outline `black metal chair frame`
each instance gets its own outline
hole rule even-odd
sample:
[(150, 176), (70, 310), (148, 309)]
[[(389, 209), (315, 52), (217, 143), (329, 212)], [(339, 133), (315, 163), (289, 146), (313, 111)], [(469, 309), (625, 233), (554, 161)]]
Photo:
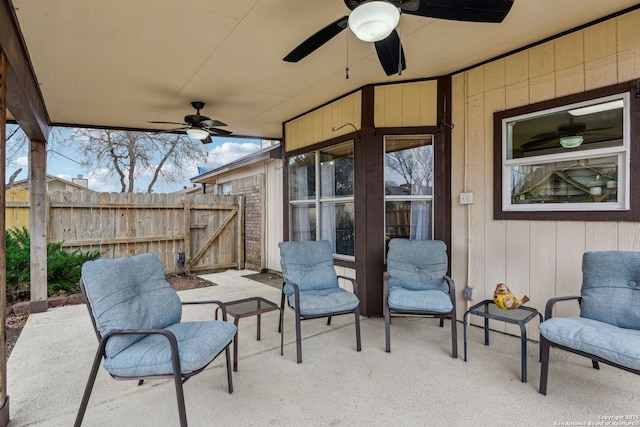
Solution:
[[(167, 379), (174, 379), (179, 413), (180, 426), (187, 427), (187, 420), (183, 389), (183, 385), (188, 379), (204, 370), (208, 364), (198, 370), (185, 373), (181, 372), (177, 339), (171, 331), (162, 329), (120, 330), (111, 332), (105, 335), (101, 336), (96, 324), (92, 307), (88, 302), (82, 278), (80, 284), (81, 289), (99, 344), (77, 416), (73, 426), (77, 427), (81, 426), (100, 365), (102, 359), (106, 359), (105, 346), (111, 337), (119, 335), (163, 335), (169, 342), (172, 356), (173, 374), (129, 377), (124, 377), (110, 374), (115, 380), (138, 380), (138, 386), (142, 385), (144, 380)], [(231, 342), (213, 358), (209, 364), (224, 350), (226, 354), (227, 375), (229, 394), (233, 393), (233, 387), (229, 347)], [(222, 311), (222, 320), (227, 321), (226, 310), (222, 302), (214, 300), (206, 301), (182, 302), (182, 305), (216, 304)]]
[[(360, 316), (359, 305), (353, 310), (342, 311), (310, 316), (300, 314), (300, 293), (298, 285), (284, 278), (282, 288), (280, 318), (278, 330), (281, 334), (284, 315), (285, 299), (287, 299), (287, 305), (295, 311), (296, 337), (297, 359), (297, 363), (302, 363), (301, 330), (301, 321), (304, 320), (327, 317), (327, 325), (330, 325), (331, 317), (339, 315), (349, 314), (353, 313), (355, 316), (356, 342), (356, 347), (357, 351), (361, 351)], [(294, 291), (294, 295), (295, 307), (292, 307), (284, 292), (284, 288), (287, 284), (293, 287)], [(353, 288), (353, 293), (358, 297), (358, 286), (355, 279), (339, 275), (336, 278), (349, 280), (352, 284)]]
[(440, 322), (439, 326), (443, 327), (445, 319), (451, 319), (452, 353), (453, 358), (458, 358), (457, 345), (457, 325), (456, 312), (455, 289), (455, 283), (452, 278), (448, 276), (443, 276), (447, 283), (449, 290), (449, 296), (453, 306), (451, 311), (446, 313), (425, 311), (395, 310), (391, 309), (388, 304), (389, 290), (389, 276), (385, 273), (383, 284), (383, 308), (385, 320), (385, 351), (390, 353), (390, 331), (391, 317), (416, 317), (439, 318)]
[[(555, 343), (540, 335), (541, 367), (539, 393), (546, 395), (547, 389), (549, 359), (550, 347), (554, 347), (577, 354), (584, 357), (591, 359), (593, 368), (600, 369), (599, 362), (633, 373), (640, 375), (640, 371), (624, 366), (618, 364), (595, 355)], [(579, 296), (567, 296), (565, 297), (552, 298), (547, 301), (545, 308), (545, 321), (553, 317), (553, 309), (556, 303), (563, 301), (576, 300), (580, 305), (582, 298)]]

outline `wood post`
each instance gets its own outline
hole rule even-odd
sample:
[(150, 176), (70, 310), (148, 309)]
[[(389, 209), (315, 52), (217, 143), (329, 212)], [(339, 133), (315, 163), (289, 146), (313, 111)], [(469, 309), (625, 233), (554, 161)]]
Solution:
[(48, 221), (46, 177), (46, 142), (30, 140), (29, 145), (29, 177), (28, 177), (30, 193), (30, 278), (31, 285), (30, 308), (31, 313), (43, 312), (48, 309), (47, 290), (47, 225)]
[(5, 180), (6, 160), (6, 58), (2, 50), (0, 50), (0, 174), (2, 177), (0, 184), (0, 339), (0, 426), (7, 426), (9, 422), (9, 399), (7, 392), (6, 327), (5, 318), (6, 320), (6, 234), (5, 217), (6, 195)]

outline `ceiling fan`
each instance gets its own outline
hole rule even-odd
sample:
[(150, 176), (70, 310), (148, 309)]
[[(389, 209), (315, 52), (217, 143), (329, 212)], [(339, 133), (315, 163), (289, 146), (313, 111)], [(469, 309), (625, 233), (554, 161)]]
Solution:
[[(587, 123), (574, 121), (573, 116), (570, 116), (569, 121), (558, 125), (555, 132), (546, 132), (535, 135), (530, 141), (523, 144), (521, 149), (524, 151), (535, 149), (544, 149), (546, 145), (552, 142), (555, 147), (558, 141), (562, 147), (570, 149), (580, 146), (584, 140), (584, 136), (595, 135), (600, 135), (594, 132), (611, 129), (611, 126), (588, 129)], [(612, 138), (617, 136), (611, 135)]]
[(224, 123), (217, 120), (213, 120), (206, 116), (200, 115), (200, 110), (204, 108), (205, 103), (200, 101), (195, 101), (190, 103), (195, 110), (196, 108), (196, 114), (186, 115), (183, 123), (160, 121), (149, 121), (146, 123), (183, 125), (183, 127), (162, 131), (163, 132), (176, 132), (180, 131), (184, 132), (189, 136), (195, 139), (199, 139), (205, 144), (212, 142), (211, 135), (220, 135), (224, 136), (232, 134), (229, 131), (217, 128), (217, 126), (228, 126)]
[(358, 38), (375, 43), (376, 51), (381, 64), (387, 76), (399, 73), (406, 68), (405, 58), (399, 36), (395, 29), (399, 19), (399, 10), (403, 13), (425, 17), (459, 21), (497, 23), (502, 22), (512, 7), (514, 0), (343, 0), (345, 4), (352, 12), (349, 16), (344, 16), (331, 23), (309, 37), (286, 56), (283, 60), (289, 62), (297, 62), (304, 58), (333, 38), (348, 26), (352, 29)]

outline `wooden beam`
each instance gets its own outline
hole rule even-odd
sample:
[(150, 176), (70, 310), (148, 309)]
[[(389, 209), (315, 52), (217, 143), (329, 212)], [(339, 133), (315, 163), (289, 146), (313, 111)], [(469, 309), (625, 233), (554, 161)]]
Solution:
[(31, 289), (30, 312), (43, 312), (48, 309), (47, 294), (47, 232), (48, 228), (46, 175), (46, 142), (30, 140), (29, 147), (29, 167), (30, 209), (29, 215), (30, 233), (30, 275)]
[(41, 141), (46, 141), (50, 130), (50, 121), (28, 53), (11, 1), (0, 1), (0, 48), (6, 56), (6, 107), (30, 140)]
[(6, 157), (6, 146), (5, 142), (6, 136), (6, 60), (3, 51), (0, 49), (0, 175), (3, 177), (0, 183), (0, 338), (0, 426), (7, 426), (9, 422), (9, 402), (7, 394), (7, 381), (6, 376), (7, 372), (6, 355), (6, 326), (5, 322), (6, 316), (6, 238), (5, 223), (6, 191), (5, 185)]

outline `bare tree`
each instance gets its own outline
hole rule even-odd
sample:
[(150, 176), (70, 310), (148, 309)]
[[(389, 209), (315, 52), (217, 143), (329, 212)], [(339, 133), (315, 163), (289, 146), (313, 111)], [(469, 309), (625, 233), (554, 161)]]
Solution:
[(81, 128), (76, 130), (72, 137), (65, 145), (75, 144), (81, 156), (83, 166), (91, 168), (105, 168), (109, 171), (108, 175), (117, 175), (121, 188), (121, 192), (134, 192), (136, 179), (143, 174), (152, 176), (151, 181), (145, 192), (151, 193), (156, 182), (160, 180), (170, 181), (184, 178), (183, 166), (188, 160), (203, 161), (208, 155), (204, 152), (194, 148), (190, 139), (182, 135), (168, 134), (151, 134), (122, 130), (98, 129), (85, 129)]

